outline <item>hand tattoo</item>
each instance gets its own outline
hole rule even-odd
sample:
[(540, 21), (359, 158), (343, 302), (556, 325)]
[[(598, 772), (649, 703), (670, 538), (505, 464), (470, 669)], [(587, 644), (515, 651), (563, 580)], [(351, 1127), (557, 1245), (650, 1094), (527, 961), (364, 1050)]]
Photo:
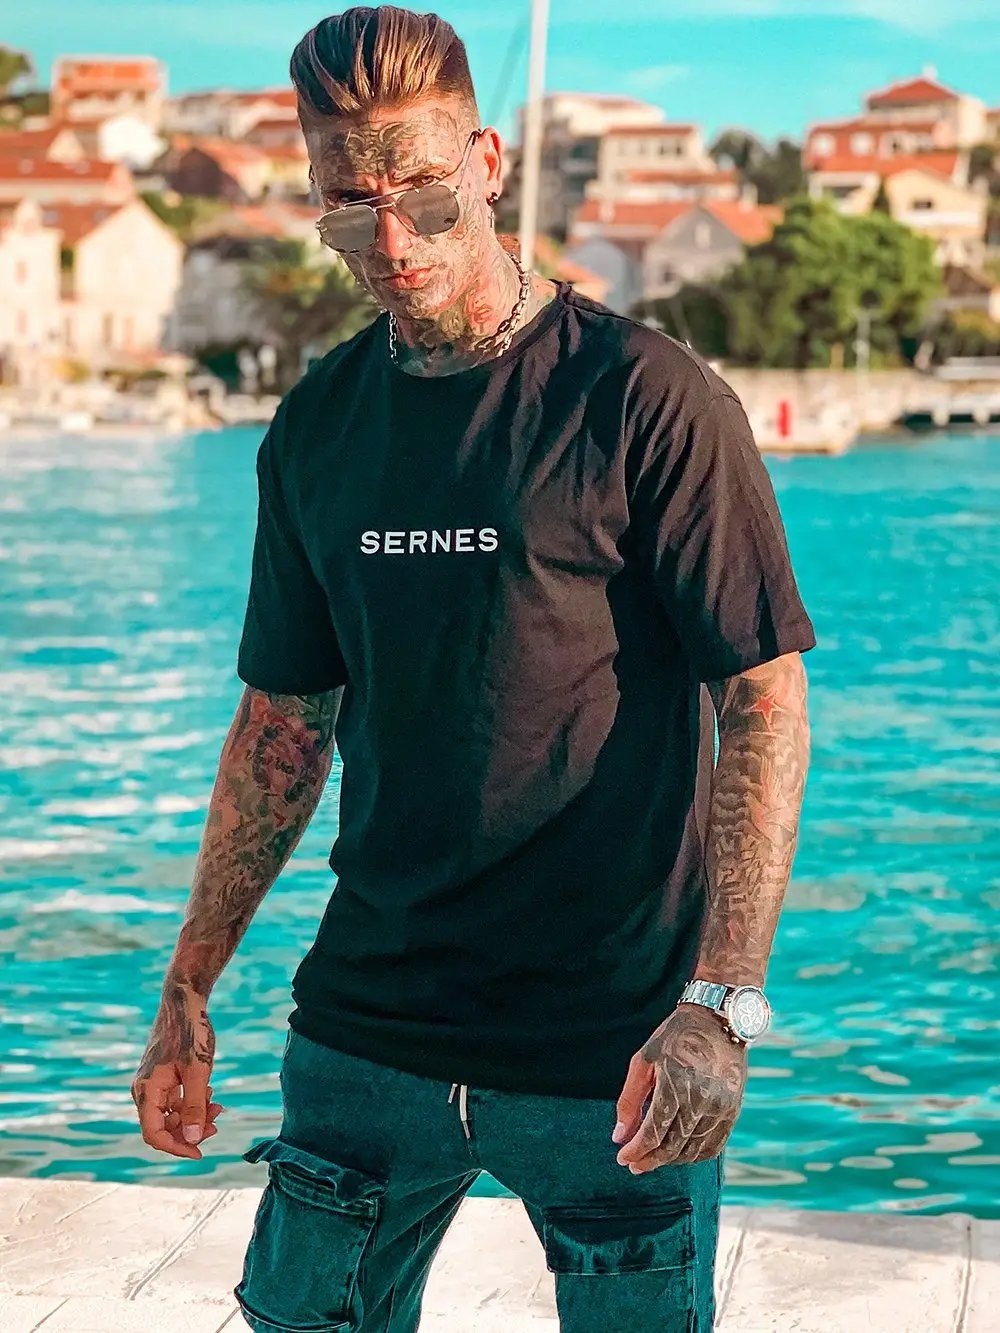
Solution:
[(716, 1156), (722, 1151), (739, 1114), (747, 1073), (746, 1048), (732, 1042), (719, 1018), (698, 1006), (680, 1005), (648, 1040), (634, 1061), (618, 1110), (619, 1120), (635, 1125), (634, 1087), (653, 1082), (649, 1108), (637, 1132), (619, 1153), (619, 1161), (649, 1170), (661, 1165), (690, 1163)]

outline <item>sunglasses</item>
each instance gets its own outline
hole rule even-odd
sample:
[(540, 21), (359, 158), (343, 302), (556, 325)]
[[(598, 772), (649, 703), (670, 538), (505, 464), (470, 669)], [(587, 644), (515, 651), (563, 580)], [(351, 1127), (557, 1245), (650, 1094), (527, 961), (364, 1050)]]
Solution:
[[(390, 207), (413, 234), (425, 236), (441, 234), (451, 230), (459, 219), (461, 210), (457, 192), (461, 185), (473, 145), (483, 131), (477, 128), (470, 136), (459, 164), (438, 181), (361, 201), (353, 201), (324, 213), (315, 224), (322, 242), (329, 247), (345, 254), (368, 249), (376, 239), (378, 224), (378, 210)], [(461, 173), (454, 189), (442, 183), (457, 172)]]

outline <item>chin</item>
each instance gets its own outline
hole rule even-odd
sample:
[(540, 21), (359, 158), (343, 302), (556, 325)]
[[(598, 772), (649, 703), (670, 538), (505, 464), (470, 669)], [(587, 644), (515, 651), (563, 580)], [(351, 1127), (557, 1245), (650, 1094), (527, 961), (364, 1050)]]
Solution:
[(388, 293), (392, 300), (392, 308), (402, 315), (418, 318), (432, 318), (446, 311), (453, 303), (455, 298), (447, 274), (435, 274), (423, 287)]

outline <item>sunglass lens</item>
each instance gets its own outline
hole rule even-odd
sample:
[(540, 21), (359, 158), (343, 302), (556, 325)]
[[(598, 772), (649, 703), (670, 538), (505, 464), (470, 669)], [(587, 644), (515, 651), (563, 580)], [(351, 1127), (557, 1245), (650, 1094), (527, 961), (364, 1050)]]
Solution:
[(405, 192), (397, 202), (397, 212), (411, 223), (417, 234), (432, 235), (444, 232), (452, 228), (458, 220), (460, 212), (458, 199), (448, 187), (441, 185), (429, 185)]
[(377, 228), (376, 214), (371, 208), (361, 205), (351, 205), (325, 214), (319, 221), (319, 234), (324, 243), (334, 249), (349, 252), (368, 248), (375, 239)]

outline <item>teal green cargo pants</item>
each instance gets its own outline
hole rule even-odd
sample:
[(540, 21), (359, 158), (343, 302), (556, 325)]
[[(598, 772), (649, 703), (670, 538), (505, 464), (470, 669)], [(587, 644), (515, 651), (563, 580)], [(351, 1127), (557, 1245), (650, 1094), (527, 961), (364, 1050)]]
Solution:
[(248, 1326), (260, 1333), (324, 1333), (334, 1329), (364, 1333), (415, 1333), (430, 1264), (462, 1199), (483, 1169), (520, 1198), (543, 1247), (547, 1267), (553, 1274), (562, 1333), (705, 1333), (713, 1327), (713, 1277), (721, 1183), (721, 1158), (634, 1175), (616, 1161), (614, 1102), (512, 1093), (438, 1082), (329, 1049), (289, 1030), (280, 1071), (283, 1117), (279, 1136), (253, 1144), (244, 1159), (268, 1164), (268, 1175), (235, 1293)]

